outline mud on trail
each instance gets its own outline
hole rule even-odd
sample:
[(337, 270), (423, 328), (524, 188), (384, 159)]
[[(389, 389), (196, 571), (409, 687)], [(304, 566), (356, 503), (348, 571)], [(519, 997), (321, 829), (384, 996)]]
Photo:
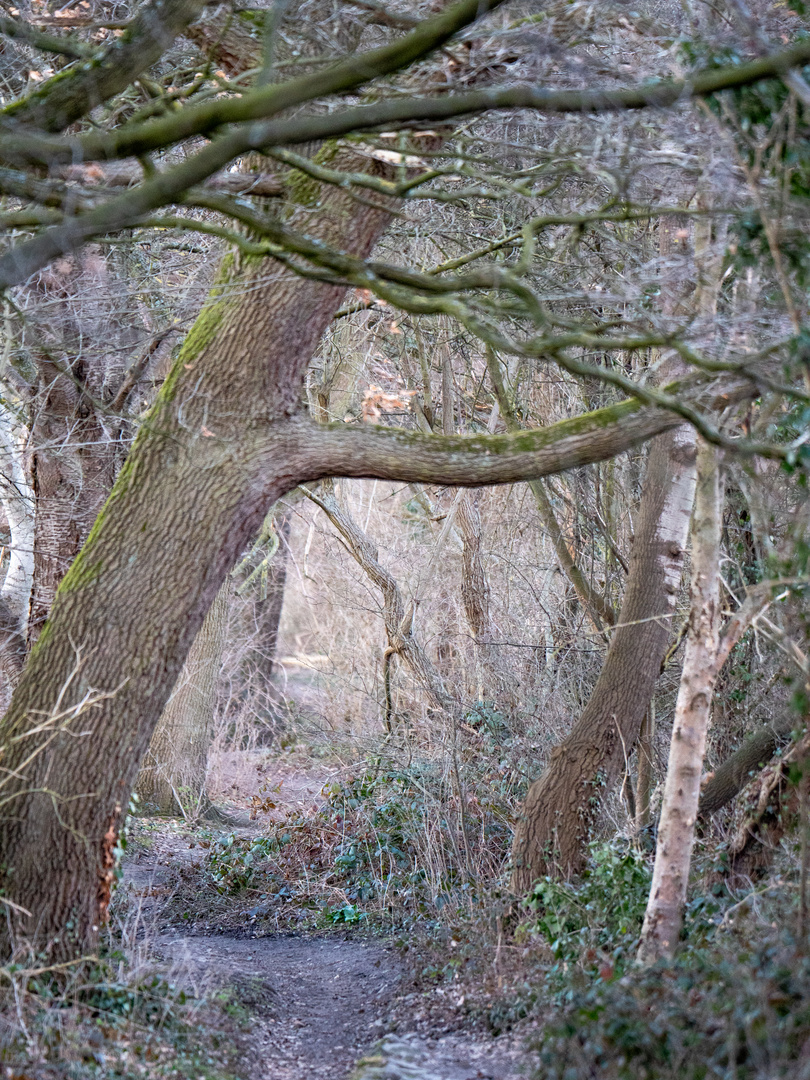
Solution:
[[(239, 1073), (247, 1080), (511, 1080), (524, 1078), (522, 1040), (516, 1036), (492, 1037), (470, 1027), (457, 990), (438, 987), (419, 992), (397, 950), (385, 940), (350, 931), (315, 934), (258, 930), (249, 911), (241, 911), (238, 899), (220, 931), (219, 923), (168, 925), (162, 916), (163, 900), (174, 891), (179, 874), (198, 874), (204, 850), (181, 823), (151, 820), (136, 829), (147, 842), (135, 843), (125, 860), (123, 885), (129, 916), (140, 928), (139, 935), (150, 942), (153, 961), (196, 998), (216, 996), (241, 1029)], [(258, 773), (274, 786), (278, 813), (290, 806), (317, 803), (317, 792), (327, 778), (320, 769), (287, 770), (275, 777), (272, 766)], [(250, 778), (244, 790), (256, 791), (254, 769), (228, 762), (228, 770)], [(237, 812), (250, 805), (240, 805), (236, 786), (229, 781), (230, 808)], [(253, 833), (261, 830), (261, 822), (236, 830)]]
[[(254, 938), (184, 936), (165, 931), (155, 942), (156, 956), (171, 965), (195, 996), (219, 993), (245, 1014), (246, 1034), (241, 1072), (252, 1080), (373, 1080), (519, 1080), (521, 1051), (517, 1042), (446, 1030), (446, 1017), (437, 1017), (434, 1032), (423, 1010), (414, 1014), (415, 994), (402, 994), (404, 970), (393, 949), (380, 942), (290, 935)], [(415, 1024), (427, 1029), (425, 1035), (416, 1032), (394, 1033), (390, 1029)]]

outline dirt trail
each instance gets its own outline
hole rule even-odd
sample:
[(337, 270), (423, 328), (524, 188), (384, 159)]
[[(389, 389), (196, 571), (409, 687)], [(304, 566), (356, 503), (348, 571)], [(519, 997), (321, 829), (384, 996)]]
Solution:
[(251, 1014), (249, 1075), (257, 1080), (298, 1080), (308, 1076), (320, 1080), (343, 1080), (376, 1035), (382, 1035), (383, 1018), (401, 977), (397, 958), (378, 944), (306, 937), (270, 937), (251, 939), (224, 937), (188, 937), (163, 933), (156, 943), (158, 952), (175, 966), (180, 978), (197, 993), (225, 990)]
[[(155, 822), (143, 828), (146, 838), (125, 859), (123, 884), (129, 898), (129, 914), (153, 941), (155, 958), (171, 970), (172, 981), (191, 990), (196, 995), (219, 993), (248, 1030), (242, 1074), (250, 1080), (457, 1080), (522, 1080), (520, 1040), (488, 1037), (479, 1032), (460, 1031), (460, 1014), (438, 988), (433, 994), (414, 993), (397, 952), (383, 941), (354, 937), (253, 933), (249, 922), (244, 933), (206, 935), (163, 924), (158, 931), (153, 925), (160, 920), (161, 898), (172, 891), (177, 870), (198, 866), (203, 851), (181, 823)], [(245, 754), (240, 762), (232, 753), (227, 760), (229, 805), (238, 811), (248, 807), (260, 776), (274, 793), (276, 805), (268, 817), (318, 802), (320, 789), (332, 771), (311, 764), (282, 766), (268, 755)], [(260, 821), (239, 832), (258, 831)]]
[(197, 994), (223, 992), (249, 1014), (249, 1048), (242, 1068), (252, 1080), (346, 1080), (350, 1075), (362, 1080), (520, 1080), (518, 1063), (519, 1051), (515, 1045), (464, 1033), (443, 1033), (439, 1038), (385, 1034), (396, 1016), (403, 970), (394, 951), (376, 942), (297, 936), (250, 938), (188, 936), (163, 932), (155, 944), (158, 955), (173, 966), (175, 978)]

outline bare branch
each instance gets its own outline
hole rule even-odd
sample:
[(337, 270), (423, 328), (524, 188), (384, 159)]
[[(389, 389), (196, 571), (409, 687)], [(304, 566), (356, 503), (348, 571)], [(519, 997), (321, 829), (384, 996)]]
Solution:
[(627, 401), (543, 428), (500, 435), (451, 436), (435, 435), (374, 426), (348, 427), (342, 424), (319, 426), (309, 421), (297, 420), (290, 430), (301, 459), (301, 482), (335, 476), (384, 479), (465, 487), (526, 481), (610, 458), (681, 423), (680, 419), (656, 408), (643, 408), (634, 401)]
[(124, 89), (142, 72), (156, 62), (184, 28), (198, 16), (205, 5), (205, 0), (154, 0), (142, 8), (123, 36), (117, 38), (93, 60), (73, 68), (69, 73), (61, 73), (41, 85), (29, 96), (11, 104), (0, 112), (4, 127), (8, 132), (24, 124), (51, 132), (61, 131), (99, 105)]
[(93, 53), (92, 47), (75, 39), (55, 36), (38, 30), (29, 23), (21, 19), (16, 19), (5, 16), (0, 16), (0, 35), (22, 41), (39, 51), (52, 53), (76, 59), (82, 59)]

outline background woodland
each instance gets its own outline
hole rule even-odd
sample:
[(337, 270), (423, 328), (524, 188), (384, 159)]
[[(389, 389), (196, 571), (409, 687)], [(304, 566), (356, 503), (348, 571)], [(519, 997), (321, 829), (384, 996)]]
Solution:
[[(125, 849), (147, 850), (155, 823), (174, 817), (205, 854), (161, 898), (157, 918), (202, 928), (369, 929), (408, 941), (422, 980), (463, 990), (496, 1033), (549, 1011), (531, 1053), (538, 1076), (809, 1076), (807, 518), (810, 339), (807, 328), (810, 60), (805, 5), (551, 2), (407, 5), (368, 0), (240, 5), (185, 2), (12, 6), (0, 0), (0, 311), (1, 692), (0, 859), (8, 1012), (0, 1060), (57, 1066), (81, 1058), (58, 1043), (42, 995), (70, 1003), (78, 1046), (100, 1014), (76, 986), (108, 986), (110, 955), (134, 970), (133, 895), (116, 886)], [(287, 797), (304, 776), (313, 798)]]

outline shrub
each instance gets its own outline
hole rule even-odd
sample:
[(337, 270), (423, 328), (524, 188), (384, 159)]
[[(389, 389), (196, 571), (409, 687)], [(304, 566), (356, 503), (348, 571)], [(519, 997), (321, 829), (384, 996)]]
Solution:
[(566, 882), (547, 877), (535, 883), (527, 906), (536, 916), (527, 928), (546, 940), (555, 959), (564, 972), (571, 963), (582, 962), (611, 970), (633, 956), (638, 940), (650, 887), (651, 869), (649, 862), (629, 841), (619, 839), (591, 844), (588, 864), (581, 878), (574, 882)]
[(219, 894), (232, 894), (245, 890), (260, 891), (264, 899), (290, 901), (320, 911), (328, 922), (359, 922), (361, 915), (375, 914), (407, 921), (449, 916), (460, 906), (468, 909), (478, 883), (490, 879), (505, 861), (510, 833), (508, 809), (498, 792), (465, 793), (463, 816), (456, 789), (438, 770), (414, 765), (408, 768), (366, 770), (323, 788), (324, 804), (316, 811), (292, 811), (258, 837), (221, 836), (209, 846), (205, 869)]
[(597, 982), (574, 994), (568, 1008), (547, 1028), (538, 1047), (540, 1060), (537, 1075), (545, 1080), (703, 1080), (769, 1080), (810, 1075), (810, 957), (785, 940), (726, 956), (719, 950), (690, 950), (673, 963), (630, 973), (611, 983)]

